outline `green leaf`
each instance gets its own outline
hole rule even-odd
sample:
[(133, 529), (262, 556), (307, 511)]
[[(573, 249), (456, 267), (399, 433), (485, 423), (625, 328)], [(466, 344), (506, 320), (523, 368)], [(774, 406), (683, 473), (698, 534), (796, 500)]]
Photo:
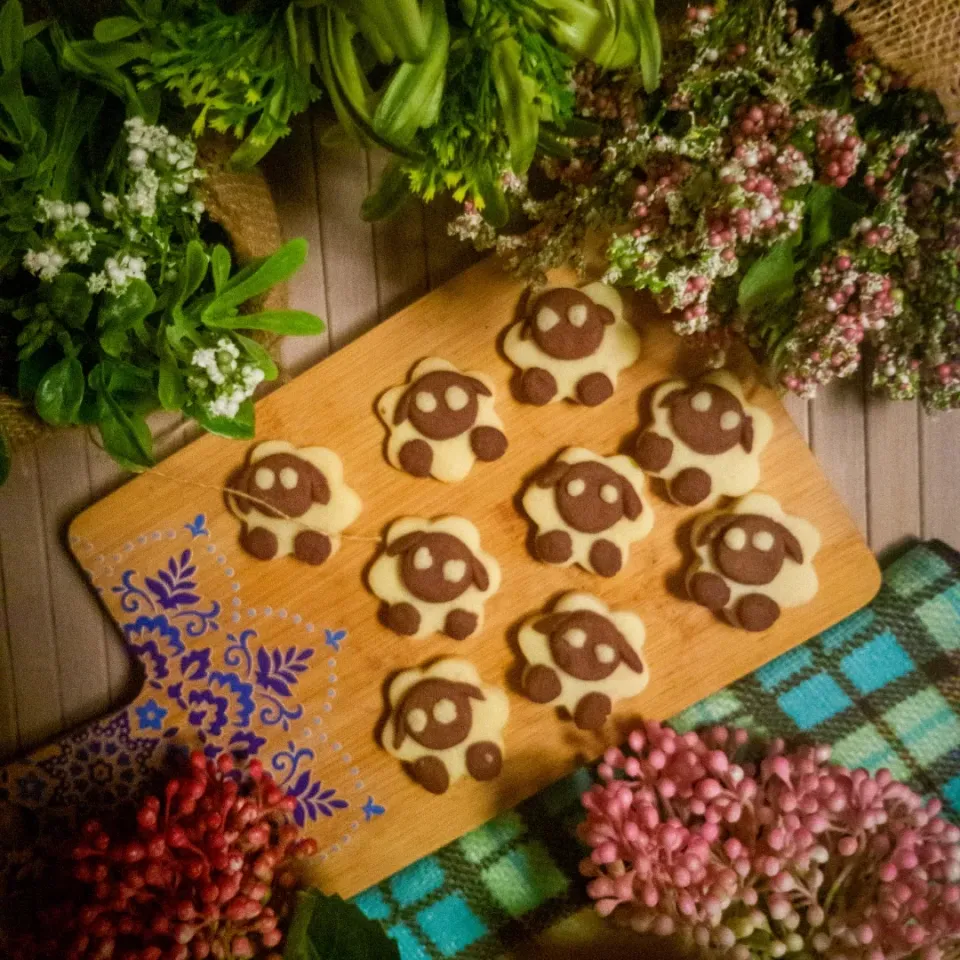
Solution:
[(187, 393), (184, 379), (175, 361), (168, 357), (160, 359), (159, 368), (158, 397), (163, 408), (169, 411), (176, 411), (181, 409), (186, 401)]
[(326, 896), (314, 888), (298, 893), (296, 908), (287, 936), (283, 960), (399, 960), (400, 954), (396, 942), (388, 937), (381, 924), (364, 916), (358, 907), (335, 896)]
[(263, 372), (266, 381), (272, 381), (276, 379), (279, 373), (278, 368), (267, 350), (254, 340), (238, 333), (234, 333), (234, 338), (246, 352), (248, 356)]
[(0, 487), (4, 484), (9, 477), (11, 466), (11, 452), (9, 444), (4, 434), (0, 432)]
[(838, 188), (822, 184), (814, 184), (811, 188), (806, 200), (806, 211), (809, 222), (808, 242), (810, 251), (814, 252), (836, 239), (842, 239), (847, 237), (853, 225), (865, 213), (865, 208), (848, 199)]
[(195, 419), (201, 427), (211, 433), (231, 439), (251, 439), (254, 435), (254, 404), (248, 399), (242, 403), (235, 418), (230, 418), (210, 415), (206, 408), (199, 404), (192, 404), (185, 408), (184, 412)]
[(24, 30), (23, 11), (19, 0), (7, 0), (0, 13), (0, 64), (5, 72), (15, 72), (19, 70), (22, 60), (24, 40)]
[(217, 244), (212, 250), (211, 261), (211, 268), (215, 290), (219, 293), (228, 280), (232, 264), (230, 254), (226, 247), (221, 244)]
[(59, 352), (46, 345), (33, 353), (28, 357), (20, 361), (18, 369), (18, 379), (17, 386), (18, 396), (25, 401), (32, 401), (41, 380), (48, 369), (56, 362)]
[(389, 218), (398, 212), (410, 195), (408, 176), (403, 166), (395, 160), (386, 167), (375, 190), (368, 194), (361, 206), (361, 218), (369, 222)]
[(75, 422), (83, 399), (85, 384), (82, 365), (76, 357), (66, 357), (47, 370), (37, 386), (34, 401), (37, 412), (42, 419), (55, 426), (60, 426)]
[(295, 310), (278, 310), (249, 314), (239, 314), (213, 318), (206, 321), (208, 327), (224, 329), (251, 330), (264, 330), (280, 335), (314, 335), (324, 332), (325, 326), (322, 319), (308, 312)]
[(109, 296), (101, 307), (98, 314), (98, 326), (102, 328), (112, 325), (122, 325), (127, 328), (144, 319), (156, 308), (156, 296), (147, 282), (138, 278), (132, 278), (120, 293)]
[(538, 111), (534, 101), (536, 86), (533, 80), (522, 73), (520, 65), (521, 48), (518, 42), (510, 36), (498, 40), (493, 49), (491, 59), (491, 70), (510, 148), (510, 164), (515, 173), (524, 174), (532, 162), (537, 146), (539, 123)]
[(509, 218), (509, 209), (504, 192), (498, 183), (488, 176), (478, 180), (478, 191), (484, 205), (482, 211), (483, 218), (492, 226), (499, 229), (507, 223)]
[(116, 16), (101, 20), (94, 25), (93, 35), (96, 41), (103, 43), (109, 43), (125, 39), (140, 31), (142, 25), (138, 20), (124, 16)]
[(203, 244), (197, 240), (191, 240), (187, 245), (183, 266), (181, 268), (181, 281), (178, 285), (178, 294), (176, 302), (180, 304), (185, 303), (199, 287), (206, 275), (210, 260), (204, 249)]
[(153, 465), (152, 437), (146, 423), (142, 417), (126, 415), (107, 393), (103, 394), (110, 409), (100, 419), (98, 424), (105, 448), (115, 460), (127, 469), (138, 472)]
[(93, 298), (83, 277), (73, 272), (62, 272), (51, 283), (47, 300), (52, 313), (66, 325), (76, 329), (82, 328), (90, 313), (93, 303)]
[(741, 308), (747, 311), (753, 310), (760, 306), (773, 304), (787, 296), (793, 288), (794, 274), (798, 268), (794, 261), (792, 249), (788, 242), (782, 241), (753, 263), (741, 281), (738, 290), (738, 302)]

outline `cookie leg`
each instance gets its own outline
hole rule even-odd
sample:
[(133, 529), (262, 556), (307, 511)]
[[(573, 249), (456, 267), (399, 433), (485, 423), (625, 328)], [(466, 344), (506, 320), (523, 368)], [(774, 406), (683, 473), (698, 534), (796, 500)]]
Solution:
[(471, 448), (478, 459), (484, 461), (492, 461), (501, 457), (507, 449), (507, 438), (503, 432), (493, 426), (478, 426), (470, 434)]
[(550, 402), (556, 394), (558, 388), (555, 378), (546, 370), (539, 368), (531, 368), (522, 373), (519, 391), (521, 399), (531, 404), (538, 405), (544, 405)]
[(240, 537), (240, 546), (248, 553), (259, 560), (268, 560), (274, 558), (278, 551), (278, 541), (275, 534), (263, 527), (257, 527), (249, 528), (245, 527)]
[(428, 477), (432, 466), (433, 452), (429, 444), (420, 438), (405, 442), (400, 449), (398, 456), (401, 467), (410, 474), (416, 477)]
[(646, 471), (655, 472), (661, 471), (669, 464), (673, 449), (673, 442), (669, 439), (649, 430), (641, 434), (637, 439), (634, 450), (634, 455), (639, 465)]
[(314, 531), (301, 531), (294, 540), (294, 552), (296, 557), (307, 564), (318, 565), (327, 560), (332, 551), (332, 544), (330, 539), (327, 535)]
[(522, 684), (524, 692), (529, 699), (537, 703), (549, 703), (561, 694), (561, 683), (556, 671), (545, 665), (539, 664), (531, 667), (524, 673)]
[(590, 692), (580, 699), (576, 706), (574, 713), (574, 722), (578, 728), (588, 730), (596, 730), (601, 728), (605, 723), (612, 709), (612, 703), (608, 695), (596, 692)]
[(694, 466), (681, 471), (669, 484), (669, 491), (671, 498), (681, 505), (692, 506), (700, 503), (710, 495), (712, 484), (710, 476), (704, 471)]
[(590, 562), (595, 572), (602, 576), (609, 577), (613, 576), (621, 569), (623, 560), (620, 548), (611, 541), (604, 539), (599, 539), (591, 547), (589, 555)]
[(554, 530), (537, 536), (534, 546), (537, 558), (546, 563), (561, 564), (569, 560), (572, 554), (572, 538), (565, 530)]
[(409, 771), (413, 779), (431, 793), (438, 794), (444, 793), (449, 787), (449, 775), (445, 766), (441, 760), (433, 756), (424, 756), (408, 766)]
[(445, 619), (443, 632), (455, 640), (464, 640), (476, 630), (478, 619), (477, 614), (464, 610), (457, 609), (449, 612)]
[(596, 406), (608, 399), (613, 394), (614, 386), (609, 377), (602, 373), (593, 373), (585, 376), (579, 380), (576, 386), (577, 397), (581, 403), (587, 406)]
[(761, 594), (748, 594), (738, 601), (735, 611), (737, 621), (743, 629), (757, 632), (766, 630), (777, 620), (780, 614), (780, 607), (773, 599)]
[(482, 781), (493, 779), (501, 772), (503, 759), (501, 749), (495, 744), (488, 741), (473, 743), (468, 749), (466, 755), (466, 763), (469, 774), (477, 780)]
[(384, 624), (395, 632), (402, 635), (414, 635), (420, 627), (420, 614), (412, 604), (402, 602), (397, 604), (389, 605), (385, 604), (381, 609), (381, 618)]
[(689, 595), (693, 601), (712, 611), (718, 611), (727, 606), (730, 598), (730, 590), (725, 580), (715, 573), (699, 572), (691, 576), (687, 586)]

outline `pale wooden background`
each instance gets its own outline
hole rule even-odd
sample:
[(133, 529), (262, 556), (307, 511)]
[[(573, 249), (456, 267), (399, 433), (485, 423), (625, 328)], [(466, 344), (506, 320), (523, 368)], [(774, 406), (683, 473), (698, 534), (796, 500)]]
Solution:
[[(123, 481), (123, 475), (84, 431), (60, 432), (16, 456), (11, 478), (0, 491), (0, 758), (29, 749), (131, 697), (137, 685), (116, 630), (85, 584), (64, 546), (65, 525), (77, 513)], [(451, 207), (440, 203), (424, 209), (411, 203), (397, 220), (372, 227), (358, 219), (359, 204), (383, 167), (383, 159), (349, 147), (319, 148), (320, 121), (302, 120), (291, 137), (271, 154), (269, 170), (287, 237), (305, 236), (310, 244), (310, 264), (292, 281), (291, 304), (326, 316), (329, 330), (320, 338), (291, 338), (282, 345), (284, 373), (295, 374), (349, 341), (474, 261), (471, 250), (445, 235)], [(787, 406), (875, 552), (893, 551), (911, 537), (939, 537), (960, 549), (960, 413), (928, 419), (912, 404), (892, 404), (864, 397), (861, 384), (844, 384), (809, 405), (791, 398)], [(171, 452), (193, 436), (192, 429), (172, 421), (160, 424), (159, 451)]]

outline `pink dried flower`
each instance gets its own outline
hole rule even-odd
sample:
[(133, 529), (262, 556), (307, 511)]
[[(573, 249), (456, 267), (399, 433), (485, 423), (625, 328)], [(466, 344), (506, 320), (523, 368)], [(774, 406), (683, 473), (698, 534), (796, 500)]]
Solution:
[(593, 852), (580, 866), (599, 913), (641, 931), (670, 936), (733, 960), (801, 955), (844, 960), (955, 960), (960, 956), (960, 830), (940, 817), (941, 803), (935, 799), (925, 801), (883, 769), (873, 775), (829, 763), (829, 747), (801, 747), (788, 753), (782, 740), (775, 740), (759, 763), (743, 761), (749, 735), (744, 730), (721, 727), (684, 735), (651, 721), (629, 735), (629, 750), (609, 749), (598, 771), (602, 782), (582, 795), (587, 817), (578, 832)]

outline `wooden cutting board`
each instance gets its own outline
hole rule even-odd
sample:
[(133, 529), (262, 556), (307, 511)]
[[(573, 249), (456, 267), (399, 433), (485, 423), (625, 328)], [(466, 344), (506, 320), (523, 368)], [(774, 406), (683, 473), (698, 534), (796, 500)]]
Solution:
[[(775, 422), (775, 436), (762, 457), (762, 489), (820, 528), (824, 545), (814, 561), (822, 587), (812, 604), (786, 613), (767, 634), (739, 632), (682, 597), (682, 578), (691, 511), (665, 502), (655, 481), (649, 497), (657, 518), (652, 534), (634, 549), (627, 567), (613, 580), (541, 565), (527, 551), (528, 524), (518, 509), (518, 495), (532, 471), (565, 446), (581, 445), (609, 455), (638, 429), (645, 388), (671, 375), (696, 373), (696, 360), (650, 305), (630, 304), (645, 347), (640, 362), (622, 374), (614, 398), (593, 410), (560, 402), (541, 409), (517, 403), (510, 394), (511, 367), (498, 352), (499, 337), (513, 317), (521, 289), (492, 258), (462, 274), (257, 404), (257, 438), (331, 447), (344, 461), (347, 482), (363, 497), (364, 510), (333, 560), (316, 569), (288, 558), (260, 563), (238, 549), (238, 523), (225, 509), (220, 488), (248, 451), (247, 445), (206, 435), (80, 515), (69, 530), (72, 549), (145, 669), (144, 687), (131, 707), (67, 737), (0, 773), (0, 783), (20, 805), (66, 807), (122, 799), (163, 756), (165, 743), (256, 753), (298, 801), (297, 815), (321, 846), (310, 877), (328, 891), (351, 895), (508, 808), (620, 739), (630, 718), (666, 718), (833, 624), (872, 599), (880, 584), (877, 564), (772, 390), (758, 385), (752, 362), (741, 356), (733, 367)], [(650, 686), (637, 699), (620, 705), (603, 736), (579, 731), (549, 707), (535, 705), (516, 694), (517, 664), (513, 626), (562, 591), (593, 591), (611, 605), (635, 610), (646, 622)], [(490, 784), (461, 779), (443, 796), (426, 794), (374, 740), (384, 711), (384, 681), (394, 672), (443, 655), (466, 656), (486, 680), (510, 690), (504, 773)], [(393, 635), (377, 621), (378, 601), (365, 589), (364, 576), (385, 525), (399, 516), (447, 514), (471, 518), (503, 570), (502, 590), (487, 603), (484, 630), (461, 644), (443, 637), (417, 641)], [(493, 378), (510, 448), (501, 461), (478, 465), (456, 486), (407, 476), (390, 467), (383, 457), (384, 430), (374, 411), (375, 398), (426, 355), (443, 357), (464, 370), (481, 370)]]

